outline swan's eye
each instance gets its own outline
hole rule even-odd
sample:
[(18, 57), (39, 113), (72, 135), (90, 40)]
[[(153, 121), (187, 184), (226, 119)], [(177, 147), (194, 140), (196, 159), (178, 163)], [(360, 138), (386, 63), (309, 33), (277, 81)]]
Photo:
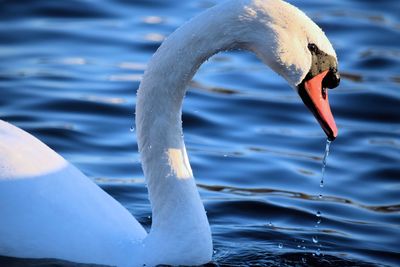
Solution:
[(318, 51), (318, 47), (313, 43), (309, 43), (311, 44), (308, 44), (308, 49), (312, 52), (317, 52)]

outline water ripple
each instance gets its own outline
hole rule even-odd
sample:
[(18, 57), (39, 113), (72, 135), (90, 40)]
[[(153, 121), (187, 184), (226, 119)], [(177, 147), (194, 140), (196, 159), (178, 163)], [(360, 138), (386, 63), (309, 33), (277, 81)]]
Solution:
[[(311, 1), (290, 0), (314, 19), (323, 28), (337, 50), (342, 78), (341, 87), (330, 91), (330, 101), (339, 129), (339, 138), (332, 144), (322, 199), (318, 197), (321, 166), (325, 137), (317, 123), (283, 79), (268, 69), (252, 54), (244, 51), (231, 51), (216, 55), (203, 65), (192, 81), (183, 108), (183, 124), (188, 152), (211, 225), (215, 249), (212, 266), (398, 266), (400, 255), (398, 243), (400, 220), (399, 178), (400, 174), (400, 48), (400, 5), (394, 0), (363, 0)], [(78, 1), (31, 1), (25, 2), (2, 0), (1, 4), (0, 47), (0, 117), (32, 133), (74, 164), (120, 202), (149, 230), (151, 223), (151, 211), (138, 154), (135, 134), (129, 130), (134, 124), (135, 93), (151, 56), (170, 33), (185, 21), (219, 1), (136, 0)], [(0, 257), (0, 266), (79, 266), (68, 262)], [(315, 228), (316, 211), (321, 211), (321, 223)], [(323, 255), (314, 257), (319, 245)], [(318, 244), (312, 241), (318, 235)]]

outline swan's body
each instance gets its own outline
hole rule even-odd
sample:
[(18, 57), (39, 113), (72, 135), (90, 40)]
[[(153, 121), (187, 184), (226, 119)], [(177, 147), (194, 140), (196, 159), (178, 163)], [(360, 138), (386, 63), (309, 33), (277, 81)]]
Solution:
[[(0, 255), (11, 255), (16, 257), (33, 258), (49, 258), (68, 259), (78, 262), (91, 263), (95, 262), (110, 263), (116, 263), (122, 255), (116, 253), (130, 253), (124, 249), (132, 248), (126, 242), (143, 240), (146, 234), (143, 228), (124, 207), (97, 186), (73, 166), (52, 150), (31, 135), (6, 122), (0, 121), (0, 157), (1, 161), (0, 170)], [(104, 253), (111, 250), (114, 253)]]
[[(301, 85), (308, 90), (327, 74), (327, 68), (317, 70), (319, 79), (307, 78), (314, 60), (307, 48), (307, 44), (314, 43), (331, 58), (336, 59), (334, 50), (321, 30), (312, 21), (296, 8), (280, 0), (252, 1), (228, 1), (198, 16), (173, 33), (161, 46), (151, 60), (138, 91), (136, 111), (136, 125), (140, 152), (152, 207), (153, 221), (149, 235), (128, 211), (63, 158), (31, 135), (6, 122), (0, 121), (0, 255), (35, 258), (56, 258), (75, 262), (104, 264), (122, 266), (135, 266), (163, 264), (180, 264), (191, 265), (205, 263), (212, 259), (212, 242), (209, 224), (195, 184), (182, 136), (181, 109), (186, 86), (202, 62), (219, 51), (238, 48), (248, 49), (254, 52), (267, 64), (286, 79), (293, 88)], [(314, 111), (327, 133), (336, 136), (329, 116), (325, 120), (326, 104), (321, 100)], [(319, 104), (324, 108), (320, 115)], [(311, 93), (309, 101), (315, 101)]]

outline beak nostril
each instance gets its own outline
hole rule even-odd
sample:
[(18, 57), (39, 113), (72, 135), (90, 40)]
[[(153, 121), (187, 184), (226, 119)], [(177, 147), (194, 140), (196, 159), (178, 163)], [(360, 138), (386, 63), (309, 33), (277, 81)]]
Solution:
[(333, 89), (337, 87), (339, 85), (340, 81), (340, 74), (335, 70), (330, 70), (323, 80), (323, 87), (330, 88), (328, 89)]

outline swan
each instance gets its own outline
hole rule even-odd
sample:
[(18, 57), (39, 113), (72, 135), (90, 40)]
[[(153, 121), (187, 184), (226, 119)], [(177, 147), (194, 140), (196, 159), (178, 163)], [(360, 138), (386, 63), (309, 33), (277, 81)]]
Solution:
[(180, 27), (165, 40), (151, 59), (139, 87), (136, 100), (136, 129), (138, 145), (152, 209), (152, 227), (148, 234), (137, 220), (120, 204), (75, 167), (43, 143), (28, 133), (4, 121), (0, 121), (0, 255), (25, 258), (53, 258), (81, 263), (121, 266), (153, 266), (159, 264), (182, 265), (196, 265), (209, 262), (212, 257), (213, 246), (209, 223), (197, 189), (183, 139), (181, 116), (182, 103), (188, 84), (201, 64), (217, 52), (235, 49), (245, 49), (253, 52), (268, 66), (284, 78), (297, 93), (314, 115), (329, 139), (335, 139), (338, 131), (330, 109), (326, 88), (338, 87), (340, 79), (336, 54), (331, 44), (321, 29), (299, 9), (281, 0), (231, 0), (212, 7)]

